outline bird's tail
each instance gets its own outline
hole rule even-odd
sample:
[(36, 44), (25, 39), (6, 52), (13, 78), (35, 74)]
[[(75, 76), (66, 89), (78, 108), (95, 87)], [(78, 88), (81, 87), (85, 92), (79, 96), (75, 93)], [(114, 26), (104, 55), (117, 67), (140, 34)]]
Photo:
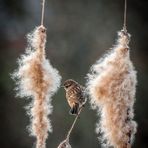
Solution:
[(70, 114), (75, 115), (77, 115), (79, 111), (79, 104), (75, 103), (77, 104), (74, 104), (70, 111)]

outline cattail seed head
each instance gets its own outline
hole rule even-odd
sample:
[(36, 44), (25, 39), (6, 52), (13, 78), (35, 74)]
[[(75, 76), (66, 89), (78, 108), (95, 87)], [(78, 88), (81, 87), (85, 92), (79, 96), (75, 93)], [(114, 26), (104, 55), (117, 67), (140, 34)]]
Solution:
[(18, 93), (21, 97), (31, 97), (33, 100), (30, 108), (31, 124), (30, 130), (32, 135), (36, 137), (37, 141), (36, 148), (45, 148), (46, 140), (48, 136), (48, 131), (52, 133), (52, 128), (49, 118), (48, 120), (48, 115), (52, 113), (51, 97), (57, 90), (59, 88), (60, 84), (61, 77), (56, 69), (54, 69), (50, 63), (46, 58), (45, 52), (46, 34), (46, 28), (43, 26), (38, 26), (32, 33), (28, 35), (28, 42), (29, 44), (25, 55), (21, 56), (21, 58), (19, 61), (19, 67), (17, 71), (13, 74), (13, 78), (17, 79), (16, 80), (17, 85)]
[(131, 61), (130, 60), (128, 43), (129, 45), (130, 35), (123, 32), (125, 31), (120, 31), (118, 35), (118, 39), (117, 44), (110, 52), (110, 53), (105, 56), (94, 64), (91, 69), (91, 72), (88, 76), (87, 90), (88, 90), (92, 107), (98, 109), (98, 113), (100, 114), (101, 118), (99, 124), (97, 124), (97, 131), (102, 133), (102, 138), (105, 143), (107, 147), (112, 146), (118, 148), (126, 148), (132, 143), (136, 130), (137, 125), (135, 121), (133, 121), (134, 114), (133, 109), (135, 98), (136, 86), (137, 82), (136, 77), (136, 72)]
[(35, 49), (40, 49), (40, 50), (44, 48), (45, 48), (46, 40), (46, 28), (44, 26), (40, 26), (36, 28), (32, 33), (28, 34), (28, 41), (31, 46)]

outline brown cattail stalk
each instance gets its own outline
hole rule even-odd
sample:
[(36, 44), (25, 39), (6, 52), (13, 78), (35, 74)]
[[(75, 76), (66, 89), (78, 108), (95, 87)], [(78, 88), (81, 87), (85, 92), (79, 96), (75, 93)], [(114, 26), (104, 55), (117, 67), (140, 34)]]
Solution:
[(30, 111), (31, 119), (32, 121), (30, 129), (32, 135), (36, 137), (37, 141), (36, 148), (45, 148), (46, 138), (47, 140), (48, 135), (48, 131), (51, 132), (52, 130), (51, 124), (49, 118), (48, 120), (48, 115), (52, 113), (51, 97), (57, 90), (60, 84), (60, 80), (61, 78), (56, 69), (54, 69), (46, 58), (45, 52), (46, 34), (46, 29), (45, 27), (41, 25), (35, 29), (33, 33), (28, 35), (29, 46), (28, 47), (25, 55), (23, 55), (19, 61), (19, 67), (18, 69), (13, 75), (17, 80), (19, 95), (27, 97), (31, 97), (33, 100)]
[(44, 21), (44, 17), (45, 5), (45, 0), (42, 0), (42, 6), (41, 19), (41, 25), (43, 25)]
[(130, 59), (129, 54), (129, 49), (128, 45), (129, 43), (130, 35), (122, 30), (119, 34), (117, 45), (111, 50), (111, 52), (92, 66), (92, 72), (88, 76), (88, 80), (87, 87), (90, 97), (90, 101), (93, 108), (97, 108), (99, 113), (101, 117), (99, 124), (97, 124), (97, 132), (100, 132), (102, 135), (102, 140), (107, 147), (112, 146), (116, 148), (130, 148), (135, 134), (137, 125), (135, 121), (133, 121), (134, 114), (133, 111), (133, 107), (135, 99), (136, 85), (137, 82), (136, 77), (136, 72)]
[(57, 148), (71, 148), (71, 145), (69, 143), (70, 136), (73, 129), (76, 123), (77, 119), (78, 119), (81, 112), (84, 106), (83, 105), (80, 109), (73, 122), (70, 129), (69, 130), (67, 134), (66, 139), (61, 142)]
[(72, 148), (69, 142), (69, 139), (65, 139), (65, 140), (61, 142), (57, 148)]

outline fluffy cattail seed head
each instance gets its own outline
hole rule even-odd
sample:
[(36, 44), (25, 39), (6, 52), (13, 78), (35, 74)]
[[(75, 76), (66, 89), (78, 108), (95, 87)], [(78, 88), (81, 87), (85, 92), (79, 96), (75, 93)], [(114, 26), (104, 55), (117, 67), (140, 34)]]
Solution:
[(36, 28), (32, 33), (28, 35), (28, 39), (30, 39), (28, 41), (33, 48), (36, 49), (41, 49), (45, 48), (46, 40), (46, 28), (44, 26), (40, 26)]
[(105, 143), (107, 147), (112, 146), (118, 148), (126, 148), (130, 145), (131, 146), (136, 130), (137, 125), (135, 121), (133, 121), (134, 114), (133, 109), (135, 98), (136, 86), (137, 82), (136, 77), (136, 72), (130, 59), (129, 54), (129, 48), (128, 46), (130, 38), (130, 35), (122, 31), (117, 35), (119, 35), (118, 39), (117, 44), (112, 50), (112, 51), (92, 66), (91, 72), (88, 76), (88, 80), (87, 87), (89, 94), (91, 103), (94, 108), (98, 109), (98, 112), (101, 117), (99, 124), (97, 124), (97, 131), (102, 133), (102, 138)]
[(28, 35), (29, 45), (27, 49), (26, 50), (26, 54), (22, 56), (20, 60), (19, 61), (19, 67), (17, 71), (13, 74), (13, 76), (16, 80), (17, 85), (18, 93), (21, 97), (31, 97), (33, 100), (31, 105), (30, 106), (29, 110), (31, 118), (31, 123), (30, 130), (32, 135), (36, 137), (37, 141), (36, 148), (45, 148), (46, 140), (48, 136), (48, 131), (52, 133), (52, 128), (49, 118), (48, 120), (48, 115), (52, 113), (51, 97), (57, 90), (59, 88), (60, 84), (61, 77), (56, 69), (54, 69), (50, 63), (46, 58), (45, 54), (46, 32), (46, 28), (43, 26), (38, 26), (32, 33)]

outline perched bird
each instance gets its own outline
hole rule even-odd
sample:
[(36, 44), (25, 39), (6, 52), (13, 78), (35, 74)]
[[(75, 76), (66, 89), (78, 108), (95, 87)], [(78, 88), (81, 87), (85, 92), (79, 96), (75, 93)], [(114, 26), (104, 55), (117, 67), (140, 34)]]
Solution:
[(79, 111), (80, 107), (81, 107), (85, 104), (86, 100), (84, 94), (84, 90), (85, 90), (83, 86), (82, 86), (78, 83), (75, 81), (71, 79), (69, 79), (64, 82), (64, 86), (63, 86), (66, 92), (66, 98), (70, 107), (71, 107), (70, 112), (70, 114), (75, 115), (77, 115)]

